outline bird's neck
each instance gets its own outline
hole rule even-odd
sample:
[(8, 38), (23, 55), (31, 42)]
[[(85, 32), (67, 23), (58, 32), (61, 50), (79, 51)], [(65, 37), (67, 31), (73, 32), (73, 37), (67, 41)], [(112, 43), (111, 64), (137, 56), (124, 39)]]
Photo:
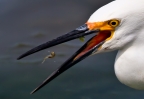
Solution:
[[(135, 65), (144, 65), (144, 32), (143, 33), (144, 29), (144, 28), (142, 28), (136, 31), (136, 29), (134, 35), (135, 35), (133, 39), (120, 49), (119, 49), (116, 59), (115, 63), (117, 64), (117, 61), (121, 60), (122, 61), (124, 62), (122, 63), (126, 63), (131, 65), (132, 63), (130, 62), (134, 62), (138, 64)], [(143, 64), (139, 64), (142, 63), (143, 63)], [(122, 64), (125, 65), (127, 64)]]
[(136, 89), (144, 89), (144, 46), (143, 41), (136, 41), (134, 42), (133, 42), (129, 44), (123, 48), (119, 50), (115, 61), (115, 71), (116, 75), (121, 82), (124, 83), (124, 84)]

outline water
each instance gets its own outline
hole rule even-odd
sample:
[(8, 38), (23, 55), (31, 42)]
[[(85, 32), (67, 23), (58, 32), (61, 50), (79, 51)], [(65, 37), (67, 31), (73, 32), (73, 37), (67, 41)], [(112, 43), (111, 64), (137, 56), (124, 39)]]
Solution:
[[(61, 35), (67, 32), (72, 30), (86, 22), (89, 17), (96, 9), (112, 0), (103, 0), (99, 1), (93, 0), (84, 0), (80, 1), (74, 0), (64, 0), (60, 1), (56, 0), (51, 1), (42, 0), (44, 1), (38, 0), (33, 1), (29, 0), (1, 0), (0, 3), (0, 60), (0, 99), (114, 99), (112, 98), (121, 99), (140, 99), (144, 98), (143, 91), (138, 91), (130, 88), (120, 83), (115, 76), (113, 66), (116, 52), (100, 54), (90, 57), (82, 61), (71, 68), (62, 74), (36, 93), (32, 95), (28, 94), (37, 86), (53, 71), (58, 67), (77, 50), (85, 43), (78, 40), (71, 41), (51, 48), (40, 52), (30, 56), (18, 61), (16, 58), (23, 53), (32, 48), (36, 46)], [(44, 64), (41, 64), (43, 58), (49, 54), (48, 51), (56, 51), (56, 57), (52, 59), (47, 59)], [(85, 39), (88, 40), (89, 36)]]

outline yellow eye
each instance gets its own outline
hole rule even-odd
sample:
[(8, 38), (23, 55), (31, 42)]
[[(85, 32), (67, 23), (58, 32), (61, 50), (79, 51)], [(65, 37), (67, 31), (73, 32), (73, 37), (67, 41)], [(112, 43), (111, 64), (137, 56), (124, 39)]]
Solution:
[(113, 27), (117, 27), (119, 25), (120, 21), (118, 20), (110, 20), (108, 23), (109, 25)]

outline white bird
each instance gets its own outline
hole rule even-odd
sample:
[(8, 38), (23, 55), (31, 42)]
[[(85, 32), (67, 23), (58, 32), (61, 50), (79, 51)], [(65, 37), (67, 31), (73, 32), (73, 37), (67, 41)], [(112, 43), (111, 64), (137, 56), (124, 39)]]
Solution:
[(63, 72), (72, 66), (88, 56), (91, 55), (102, 52), (112, 51), (115, 50), (119, 50), (116, 58), (114, 68), (115, 66), (115, 73), (120, 82), (126, 85), (135, 89), (144, 90), (144, 0), (115, 0), (117, 1), (113, 1), (106, 5), (100, 8), (95, 12), (94, 12), (86, 23), (78, 28), (66, 34), (53, 40), (43, 44), (37, 47), (32, 49), (19, 57), (18, 59), (20, 59), (24, 57), (39, 51), (70, 40), (85, 36), (93, 33), (97, 34), (88, 41), (71, 57), (65, 62), (53, 73), (38, 87), (33, 91), (31, 92), (33, 93), (40, 89), (42, 87)]

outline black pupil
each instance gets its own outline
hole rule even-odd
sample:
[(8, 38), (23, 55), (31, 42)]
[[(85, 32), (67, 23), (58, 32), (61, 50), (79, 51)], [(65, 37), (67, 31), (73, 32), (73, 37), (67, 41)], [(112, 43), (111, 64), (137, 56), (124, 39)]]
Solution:
[(110, 24), (115, 25), (116, 25), (116, 22), (113, 22)]

